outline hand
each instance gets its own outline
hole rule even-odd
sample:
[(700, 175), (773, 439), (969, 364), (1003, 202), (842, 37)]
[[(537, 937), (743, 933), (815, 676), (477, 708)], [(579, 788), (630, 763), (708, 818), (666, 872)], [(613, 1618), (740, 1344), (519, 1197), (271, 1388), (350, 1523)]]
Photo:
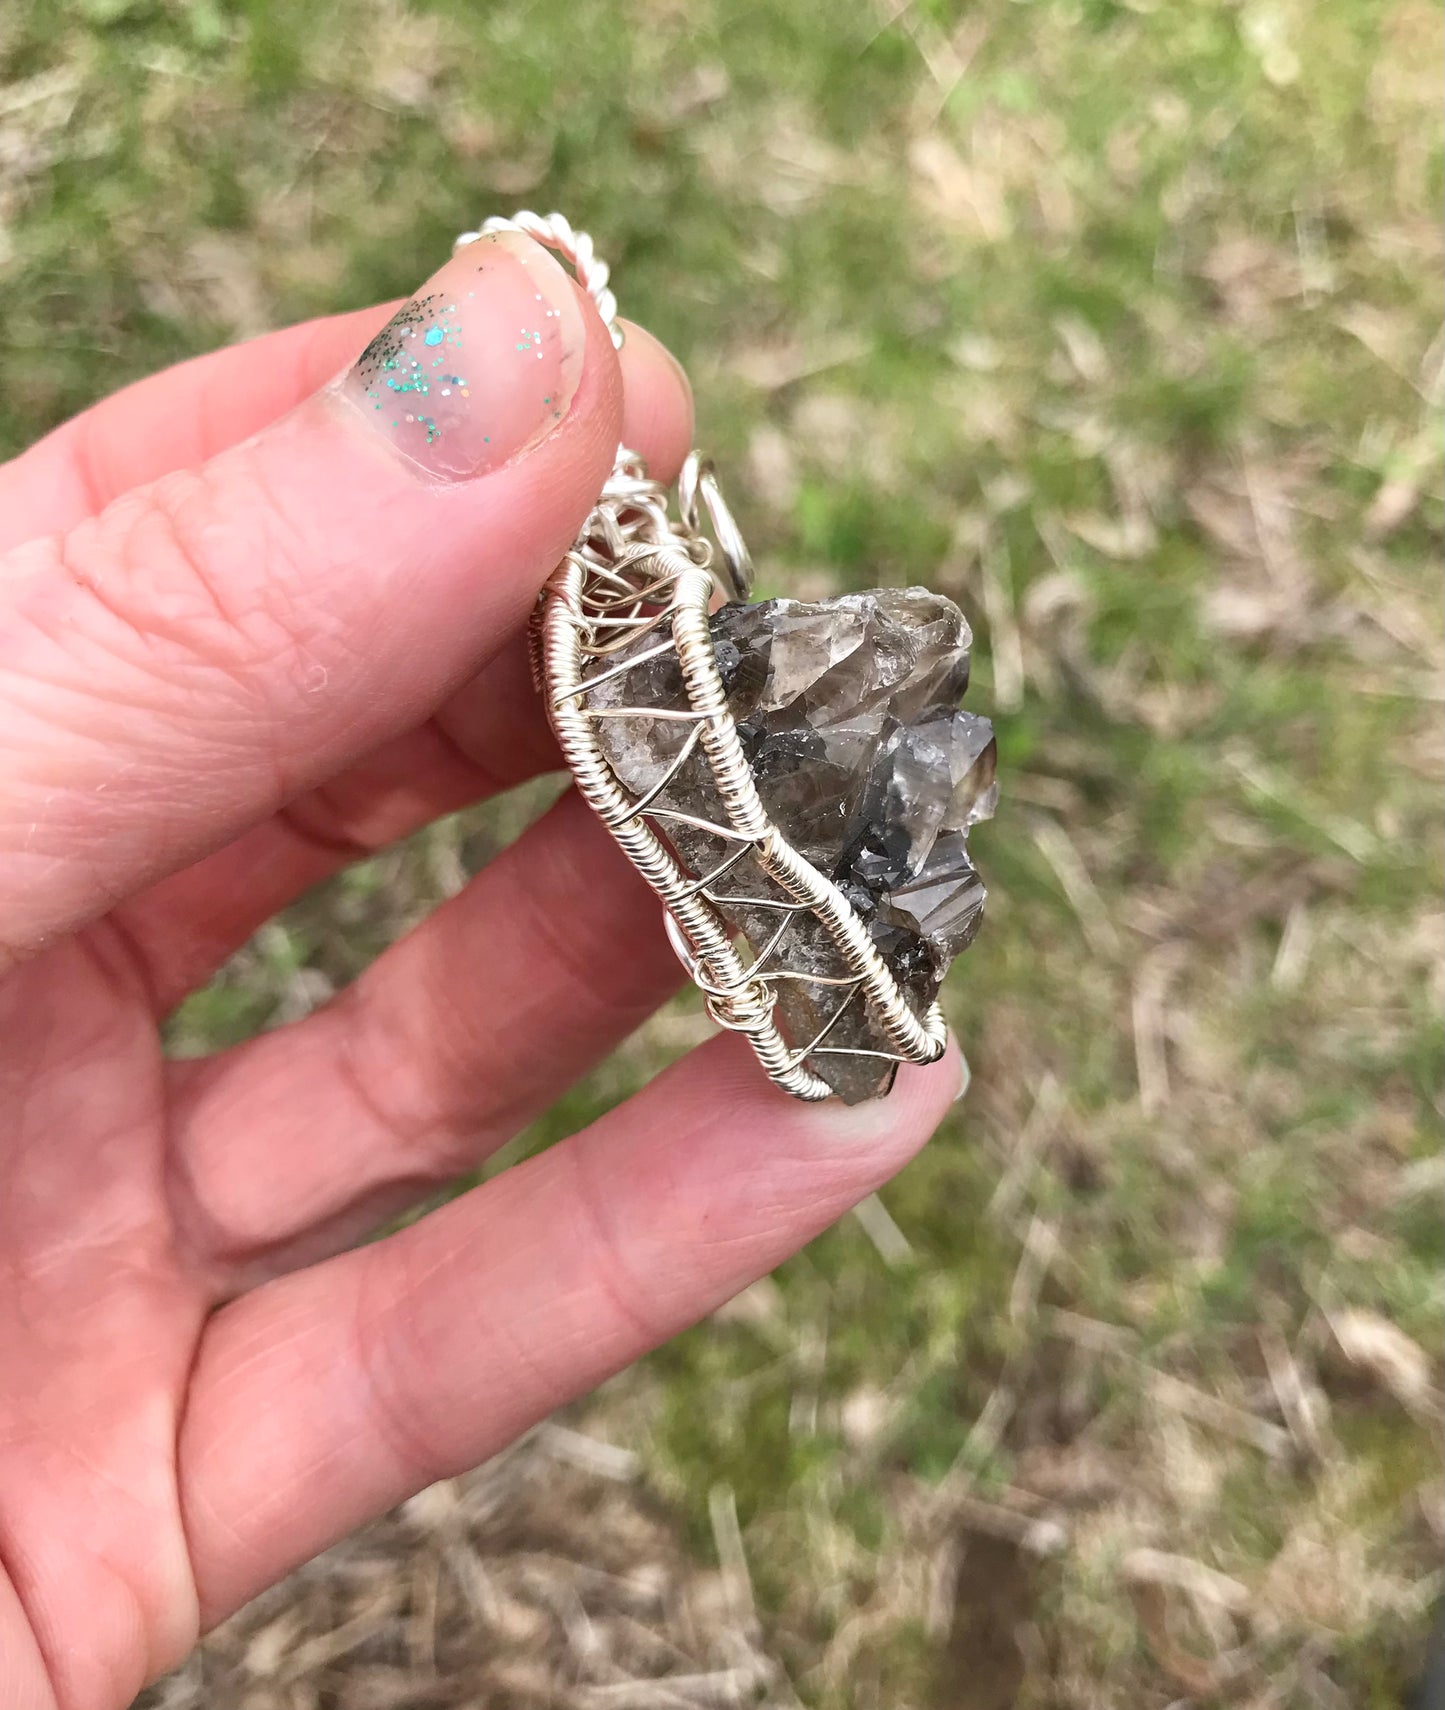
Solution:
[[(690, 440), (687, 385), (662, 347), (634, 329), (619, 359), (586, 298), (543, 249), (513, 235), (467, 248), (395, 316), (374, 310), (305, 325), (190, 363), (119, 393), (0, 470), (0, 1699), (3, 1710), (117, 1710), (221, 1617), (329, 1542), (429, 1482), (467, 1467), (765, 1273), (897, 1169), (925, 1140), (959, 1085), (958, 1058), (904, 1073), (888, 1101), (851, 1110), (793, 1103), (772, 1088), (738, 1040), (715, 1039), (582, 1133), (383, 1241), (352, 1246), (379, 1222), (487, 1156), (640, 1022), (679, 981), (653, 899), (572, 795), (318, 1014), (202, 1061), (166, 1062), (156, 1024), (269, 916), (314, 881), (444, 813), (558, 764), (527, 673), (520, 633), (535, 595), (597, 496), (621, 436), (670, 480)], [(375, 332), (359, 364), (317, 390)]]

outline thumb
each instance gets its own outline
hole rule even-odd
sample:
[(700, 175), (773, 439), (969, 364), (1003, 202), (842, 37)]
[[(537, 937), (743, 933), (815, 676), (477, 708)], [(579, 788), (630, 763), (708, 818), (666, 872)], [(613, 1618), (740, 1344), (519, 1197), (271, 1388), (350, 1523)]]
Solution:
[(0, 558), (0, 965), (93, 918), (122, 896), (205, 853), (386, 738), (419, 722), (514, 632), (600, 492), (620, 439), (621, 380), (617, 356), (590, 300), (543, 247), (509, 231), (465, 247), (405, 304), (344, 375), (262, 433), (195, 468), (128, 492), (66, 535), (30, 543)]

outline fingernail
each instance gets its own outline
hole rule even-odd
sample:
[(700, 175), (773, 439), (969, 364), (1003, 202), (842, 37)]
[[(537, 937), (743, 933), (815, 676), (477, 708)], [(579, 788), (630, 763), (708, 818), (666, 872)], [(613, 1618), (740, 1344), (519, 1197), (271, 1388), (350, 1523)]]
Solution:
[(954, 1095), (953, 1103), (957, 1104), (963, 1100), (968, 1092), (971, 1084), (971, 1068), (969, 1062), (956, 1045), (951, 1043), (951, 1048), (958, 1058), (959, 1074), (959, 1080), (958, 1089)]
[[(829, 1146), (843, 1143), (873, 1145), (898, 1133), (914, 1133), (918, 1144), (949, 1109), (949, 1101), (956, 1103), (966, 1092), (969, 1080), (969, 1067), (951, 1036), (942, 1059), (928, 1066), (901, 1064), (893, 1088), (886, 1096), (847, 1107), (831, 1099), (807, 1108), (820, 1136)], [(920, 1106), (932, 1112), (924, 1130), (917, 1131), (915, 1113)]]
[(544, 438), (561, 422), (575, 395), (582, 370), (586, 333), (582, 310), (568, 273), (545, 249), (520, 233), (504, 232), (485, 236), (464, 247), (400, 308), (336, 385), (337, 394), (408, 458), (432, 476), (464, 480), (496, 468)]

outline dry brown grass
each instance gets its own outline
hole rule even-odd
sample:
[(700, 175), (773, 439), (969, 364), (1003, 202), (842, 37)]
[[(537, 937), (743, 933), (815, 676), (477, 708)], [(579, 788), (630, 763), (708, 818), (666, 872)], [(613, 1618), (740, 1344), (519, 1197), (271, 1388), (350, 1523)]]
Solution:
[[(704, 1569), (680, 1549), (673, 1531), (636, 1485), (636, 1459), (560, 1424), (549, 1424), (473, 1475), (433, 1486), (388, 1517), (332, 1550), (224, 1624), (188, 1664), (138, 1701), (150, 1710), (422, 1710), (725, 1710), (744, 1704), (784, 1709), (797, 1704), (778, 1663), (763, 1649), (745, 1573)], [(728, 1532), (726, 1502), (719, 1500), (720, 1536)]]

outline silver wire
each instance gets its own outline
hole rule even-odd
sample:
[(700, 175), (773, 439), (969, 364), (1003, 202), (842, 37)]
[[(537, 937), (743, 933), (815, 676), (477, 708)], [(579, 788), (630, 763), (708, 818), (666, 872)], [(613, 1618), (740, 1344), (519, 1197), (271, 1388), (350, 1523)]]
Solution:
[[(937, 1003), (915, 1016), (857, 913), (836, 886), (791, 846), (762, 804), (730, 711), (712, 645), (709, 614), (719, 600), (746, 600), (752, 588), (753, 563), (708, 460), (692, 451), (679, 481), (677, 519), (669, 515), (668, 494), (636, 453), (620, 446), (612, 473), (575, 543), (542, 589), (533, 628), (533, 668), (556, 738), (580, 791), (663, 904), (669, 939), (718, 1025), (746, 1036), (767, 1073), (783, 1090), (808, 1101), (829, 1097), (832, 1087), (807, 1065), (811, 1054), (927, 1063), (946, 1049), (946, 1022)], [(622, 716), (694, 725), (663, 778), (640, 796), (623, 785), (597, 739), (600, 719)], [(608, 273), (588, 237), (560, 216), (522, 212), (458, 237), (457, 248), (495, 230), (520, 230), (569, 260), (619, 348), (623, 339)], [(735, 896), (721, 887), (749, 856), (789, 901), (760, 904), (781, 911), (782, 925), (748, 962), (741, 955), (722, 907), (760, 900)], [(668, 651), (675, 651), (686, 693), (686, 708), (591, 707), (591, 690)], [(841, 1001), (808, 1044), (790, 1045), (774, 1021), (778, 984), (786, 979), (842, 989)], [(805, 910), (821, 922), (847, 973), (824, 977), (776, 964), (795, 916)], [(658, 804), (668, 782), (699, 752), (709, 768), (726, 819), (715, 821)], [(669, 821), (716, 835), (729, 853), (707, 872), (690, 872), (665, 835)], [(891, 1051), (825, 1044), (847, 1008), (862, 1000)], [(624, 661), (615, 655), (647, 634), (659, 639)], [(699, 500), (717, 544), (702, 535)]]

